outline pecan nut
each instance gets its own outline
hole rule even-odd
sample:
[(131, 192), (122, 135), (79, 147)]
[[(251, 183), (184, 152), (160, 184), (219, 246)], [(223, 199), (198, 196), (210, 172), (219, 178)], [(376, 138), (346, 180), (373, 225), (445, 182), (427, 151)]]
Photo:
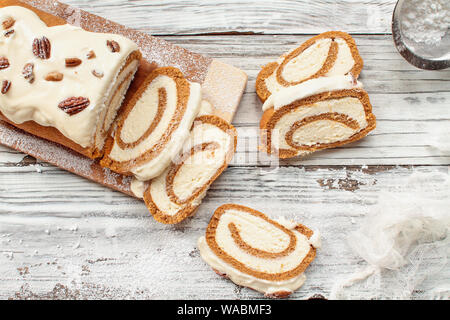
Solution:
[(5, 57), (0, 57), (0, 70), (3, 69), (5, 69), (9, 67), (10, 65), (9, 60)]
[(58, 72), (50, 72), (45, 76), (45, 80), (48, 81), (62, 81), (64, 76), (62, 73)]
[(15, 20), (11, 17), (9, 17), (2, 22), (3, 29), (7, 30), (8, 29), (12, 27), (15, 23)]
[(107, 45), (113, 53), (118, 52), (120, 52), (120, 46), (116, 41), (112, 40), (107, 40)]
[(36, 38), (34, 39), (32, 47), (33, 53), (36, 57), (43, 59), (49, 59), (51, 54), (51, 44), (49, 40), (49, 39), (44, 36), (40, 39)]
[(34, 71), (34, 64), (32, 63), (27, 63), (24, 67), (22, 73), (22, 74), (26, 80), (28, 80), (29, 83), (33, 83), (35, 77), (34, 74), (33, 69)]
[(2, 94), (6, 94), (10, 88), (11, 84), (11, 81), (7, 80), (3, 80), (2, 84), (1, 91)]
[(82, 60), (78, 58), (66, 58), (65, 61), (66, 67), (74, 67), (79, 66), (82, 62)]
[(87, 98), (83, 97), (71, 97), (59, 103), (58, 107), (65, 112), (71, 116), (76, 114), (82, 111), (87, 107), (89, 106), (90, 102), (91, 101)]

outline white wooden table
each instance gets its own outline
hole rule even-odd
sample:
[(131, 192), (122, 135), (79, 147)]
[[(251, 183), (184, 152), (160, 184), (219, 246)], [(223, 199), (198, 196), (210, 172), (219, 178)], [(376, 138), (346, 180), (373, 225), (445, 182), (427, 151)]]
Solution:
[[(307, 272), (307, 282), (291, 297), (302, 299), (318, 294), (328, 297), (335, 280), (349, 275), (364, 266), (363, 260), (352, 253), (346, 242), (347, 233), (357, 229), (364, 216), (378, 201), (380, 191), (409, 188), (404, 179), (414, 171), (448, 174), (450, 162), (450, 151), (435, 149), (430, 142), (445, 137), (438, 133), (450, 129), (450, 71), (419, 71), (404, 61), (394, 48), (390, 33), (391, 16), (395, 0), (349, 1), (229, 1), (65, 0), (65, 2), (133, 28), (145, 31), (196, 52), (220, 59), (246, 71), (249, 76), (249, 82), (233, 124), (238, 128), (240, 136), (238, 151), (232, 165), (213, 185), (195, 217), (177, 226), (165, 226), (154, 221), (143, 203), (4, 147), (0, 147), (0, 298), (196, 298), (212, 299), (261, 298), (260, 294), (220, 278), (202, 261), (196, 248), (196, 240), (203, 233), (214, 210), (221, 204), (231, 202), (247, 205), (275, 217), (281, 215), (296, 219), (311, 227), (320, 229), (323, 236), (323, 247)], [(353, 34), (365, 63), (361, 78), (370, 96), (378, 123), (377, 129), (362, 141), (334, 150), (324, 151), (305, 159), (284, 162), (274, 171), (264, 159), (258, 159), (256, 145), (243, 138), (255, 133), (261, 114), (261, 105), (254, 91), (254, 82), (260, 67), (314, 34), (333, 29), (346, 31)], [(436, 183), (422, 188), (436, 191)]]

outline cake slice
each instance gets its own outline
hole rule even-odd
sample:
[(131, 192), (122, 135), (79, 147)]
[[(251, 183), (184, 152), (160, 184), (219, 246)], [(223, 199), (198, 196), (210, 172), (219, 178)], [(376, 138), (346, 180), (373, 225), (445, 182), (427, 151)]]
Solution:
[(336, 31), (330, 31), (318, 35), (306, 41), (300, 46), (281, 56), (276, 62), (272, 62), (263, 67), (257, 77), (256, 84), (256, 91), (262, 103), (272, 94), (283, 88), (299, 84), (310, 79), (326, 76), (344, 75), (351, 73), (354, 77), (358, 77), (363, 67), (363, 63), (354, 40), (350, 35), (344, 32)]
[(144, 193), (144, 200), (150, 212), (157, 221), (167, 224), (174, 224), (182, 221), (193, 214), (200, 204), (209, 187), (227, 167), (235, 152), (237, 141), (237, 133), (233, 126), (221, 118), (213, 115), (203, 115), (196, 118), (189, 138), (185, 143), (179, 155), (161, 175), (150, 181), (148, 186)]
[(77, 27), (65, 24), (48, 27), (37, 14), (30, 10), (19, 6), (0, 7), (0, 22), (3, 29), (0, 38), (0, 78), (3, 84), (0, 96), (0, 119), (7, 121), (15, 126), (35, 135), (64, 145), (91, 158), (101, 157), (107, 134), (139, 65), (141, 54), (134, 42), (120, 35), (89, 32)]
[(270, 219), (262, 213), (244, 206), (233, 204), (225, 204), (218, 208), (212, 217), (206, 230), (206, 235), (198, 239), (198, 246), (202, 259), (211, 266), (216, 273), (229, 279), (239, 285), (249, 287), (264, 294), (269, 297), (279, 298), (288, 296), (302, 285), (306, 279), (304, 272), (316, 255), (316, 248), (320, 247), (320, 234), (300, 224), (284, 219), (274, 220)]
[(156, 68), (148, 75), (143, 84), (126, 105), (117, 123), (117, 127), (113, 138), (109, 139), (105, 148), (105, 155), (100, 164), (116, 172), (128, 175), (134, 175), (138, 180), (146, 181), (158, 176), (166, 169), (172, 160), (182, 148), (184, 142), (189, 135), (190, 128), (201, 107), (201, 86), (197, 83), (189, 82), (177, 68), (171, 67)]
[(325, 77), (309, 80), (298, 85), (285, 88), (270, 96), (263, 105), (263, 114), (260, 124), (263, 148), (268, 153), (276, 154), (281, 158), (289, 158), (299, 155), (305, 155), (318, 150), (335, 147), (361, 139), (376, 127), (376, 119), (372, 112), (372, 107), (367, 92), (362, 89), (362, 84), (354, 79), (351, 75), (343, 76)]

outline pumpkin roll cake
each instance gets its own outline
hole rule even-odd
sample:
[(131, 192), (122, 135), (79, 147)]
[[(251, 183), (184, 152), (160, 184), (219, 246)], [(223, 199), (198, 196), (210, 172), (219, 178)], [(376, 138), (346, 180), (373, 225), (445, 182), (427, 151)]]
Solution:
[(171, 67), (161, 67), (151, 72), (140, 87), (126, 105), (117, 122), (117, 127), (113, 137), (108, 140), (105, 149), (105, 155), (100, 164), (116, 172), (128, 175), (134, 175), (139, 181), (147, 181), (160, 175), (168, 166), (181, 149), (189, 134), (191, 126), (201, 107), (201, 86), (197, 83), (189, 82), (177, 68)]
[(327, 76), (344, 75), (351, 73), (354, 77), (358, 77), (363, 67), (363, 61), (359, 54), (357, 47), (354, 40), (349, 34), (339, 31), (330, 31), (318, 35), (308, 40), (298, 47), (282, 55), (276, 62), (272, 62), (264, 66), (257, 76), (256, 85), (256, 92), (263, 103), (271, 94), (275, 93), (284, 88), (299, 84), (310, 79)]
[(67, 24), (48, 27), (35, 12), (20, 6), (8, 6), (0, 9), (0, 78), (1, 82), (0, 105), (0, 118), (23, 130), (35, 135), (61, 144), (93, 159), (102, 155), (105, 140), (139, 64), (142, 55), (134, 42), (120, 35), (89, 32), (77, 27)]
[(179, 154), (162, 174), (149, 182), (144, 194), (144, 200), (150, 212), (157, 221), (167, 224), (173, 224), (178, 223), (195, 213), (209, 187), (227, 167), (233, 156), (236, 149), (237, 135), (235, 128), (230, 124), (221, 118), (213, 115), (201, 115), (195, 119), (190, 135)]
[(372, 107), (367, 92), (362, 89), (362, 84), (354, 79), (351, 74), (345, 76), (323, 77), (306, 81), (298, 85), (286, 88), (270, 96), (263, 105), (263, 114), (260, 124), (263, 148), (267, 153), (276, 154), (281, 158), (291, 158), (299, 155), (303, 156), (318, 150), (337, 147), (360, 139), (376, 128), (376, 119), (372, 111)]
[(206, 234), (197, 240), (201, 256), (206, 263), (212, 267), (215, 272), (239, 285), (251, 288), (273, 298), (280, 298), (288, 296), (304, 284), (306, 277), (303, 273), (316, 256), (316, 249), (320, 247), (320, 234), (301, 224), (281, 218), (277, 220), (272, 220), (262, 213), (244, 206), (233, 204), (225, 204), (218, 208), (212, 217), (206, 230)]

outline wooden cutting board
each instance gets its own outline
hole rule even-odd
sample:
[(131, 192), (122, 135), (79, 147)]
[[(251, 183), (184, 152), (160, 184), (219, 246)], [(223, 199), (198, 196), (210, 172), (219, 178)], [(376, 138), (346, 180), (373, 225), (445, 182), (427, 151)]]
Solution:
[[(35, 10), (39, 10), (63, 19), (59, 21), (52, 20), (52, 25), (61, 24), (65, 21), (73, 25), (79, 26), (89, 31), (121, 34), (131, 39), (137, 43), (143, 55), (143, 59), (138, 72), (147, 73), (156, 67), (167, 66), (173, 66), (179, 68), (189, 80), (201, 83), (203, 99), (208, 101), (213, 107), (213, 113), (231, 122), (239, 104), (247, 82), (247, 75), (241, 70), (217, 60), (197, 54), (153, 36), (129, 28), (79, 9), (67, 5), (54, 0), (3, 0), (0, 7), (19, 5)], [(113, 172), (100, 166), (97, 160), (92, 160), (58, 144), (34, 136), (12, 126), (4, 121), (0, 121), (0, 144), (24, 153), (73, 173), (127, 194), (133, 196), (130, 187), (131, 178)]]

